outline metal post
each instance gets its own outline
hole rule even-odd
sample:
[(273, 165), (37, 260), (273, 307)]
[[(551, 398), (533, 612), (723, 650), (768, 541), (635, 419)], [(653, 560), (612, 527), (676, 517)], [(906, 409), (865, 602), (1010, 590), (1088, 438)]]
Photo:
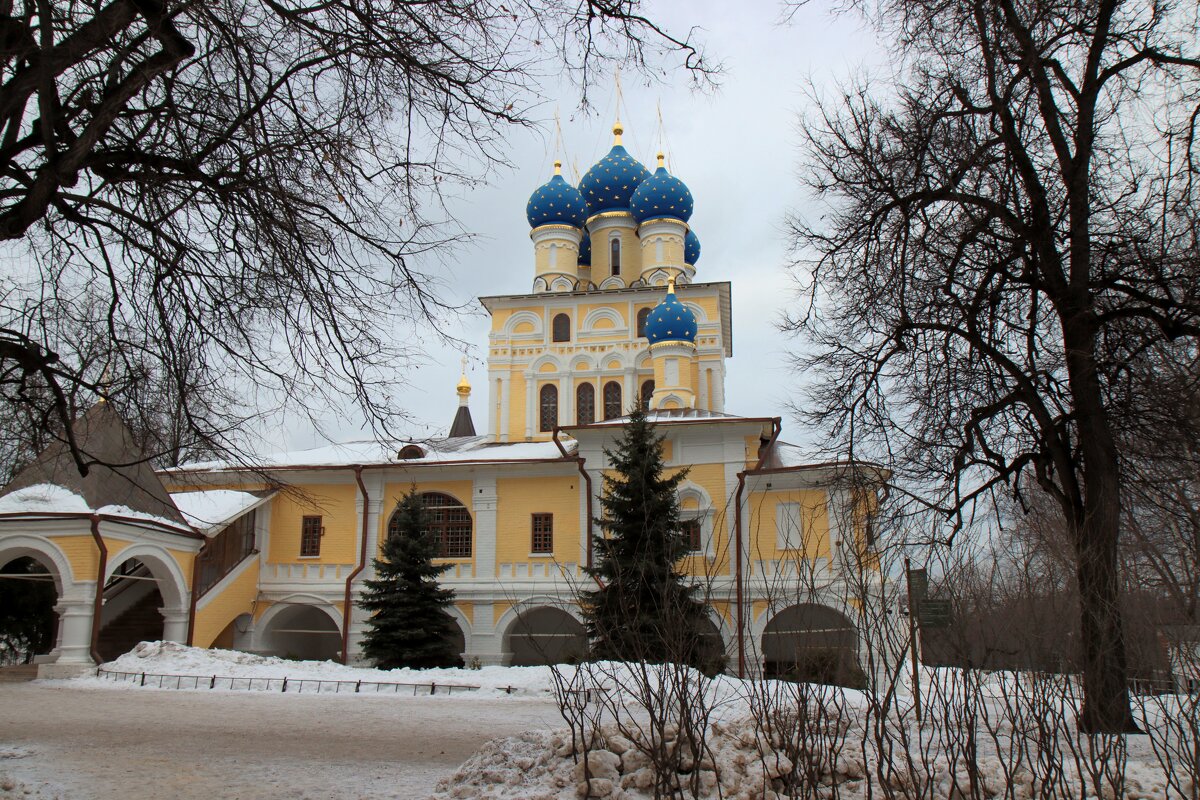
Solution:
[(916, 717), (919, 725), (922, 721), (922, 709), (920, 683), (917, 620), (917, 608), (914, 602), (911, 579), (911, 569), (910, 560), (906, 555), (905, 563), (907, 592), (908, 596), (910, 637), (911, 643), (912, 667), (913, 693)]

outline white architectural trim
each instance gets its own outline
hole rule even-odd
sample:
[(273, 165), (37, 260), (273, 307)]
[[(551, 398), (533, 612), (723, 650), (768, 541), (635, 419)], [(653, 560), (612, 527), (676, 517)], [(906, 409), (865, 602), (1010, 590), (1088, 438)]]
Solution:
[(156, 580), (166, 607), (184, 606), (190, 603), (189, 581), (184, 575), (173, 555), (165, 547), (150, 543), (136, 543), (118, 551), (108, 559), (104, 579), (106, 585), (120, 565), (131, 559), (136, 559), (146, 566)]

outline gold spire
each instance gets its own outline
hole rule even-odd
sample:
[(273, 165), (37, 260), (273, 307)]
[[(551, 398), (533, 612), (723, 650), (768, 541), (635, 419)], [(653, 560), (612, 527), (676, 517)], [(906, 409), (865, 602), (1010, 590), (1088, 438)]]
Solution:
[(663, 152), (659, 151), (657, 154), (657, 168), (663, 168), (664, 166), (665, 156)]
[(460, 398), (466, 398), (471, 393), (471, 385), (466, 375), (467, 359), (465, 356), (461, 359), (462, 367), (462, 373), (459, 381), (456, 387), (456, 391)]
[(618, 117), (615, 122), (612, 130), (614, 135), (614, 146), (621, 145), (622, 143), (622, 136), (624, 129)]
[(667, 286), (667, 290), (669, 295), (673, 295), (675, 292), (675, 275), (673, 274), (669, 276)]
[(561, 170), (562, 164), (561, 160), (556, 159), (554, 162), (554, 175), (559, 176), (563, 175)]

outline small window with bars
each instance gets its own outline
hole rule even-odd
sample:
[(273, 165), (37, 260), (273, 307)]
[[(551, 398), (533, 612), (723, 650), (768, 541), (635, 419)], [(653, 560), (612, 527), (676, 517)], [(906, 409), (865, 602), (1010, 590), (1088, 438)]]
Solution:
[(322, 524), (322, 516), (318, 515), (302, 517), (300, 557), (316, 557), (320, 555), (321, 538), (324, 534), (324, 528)]
[(531, 552), (535, 554), (548, 554), (553, 553), (553, 513), (533, 513), (532, 518), (532, 543)]
[(682, 533), (689, 552), (700, 552), (704, 550), (703, 541), (702, 524), (700, 519), (690, 519), (682, 521)]

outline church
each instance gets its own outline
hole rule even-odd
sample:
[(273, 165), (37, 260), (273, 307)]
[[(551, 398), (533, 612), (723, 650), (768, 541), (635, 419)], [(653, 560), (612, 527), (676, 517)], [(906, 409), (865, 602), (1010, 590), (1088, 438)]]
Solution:
[(677, 496), (690, 551), (681, 568), (700, 583), (712, 626), (707, 633), (728, 671), (738, 674), (804, 675), (816, 662), (855, 665), (857, 642), (846, 588), (870, 561), (872, 518), (887, 474), (878, 466), (842, 461), (807, 463), (783, 438), (783, 419), (778, 415), (738, 416), (725, 410), (725, 364), (733, 355), (730, 282), (702, 266), (700, 240), (689, 224), (695, 201), (683, 180), (669, 172), (660, 153), (653, 172), (624, 148), (618, 122), (611, 149), (572, 186), (556, 168), (525, 206), (532, 248), (532, 281), (513, 294), (478, 298), (491, 317), (483, 405), (474, 408), (489, 432), (477, 435), (466, 374), (456, 388), (458, 406), (447, 438), (410, 442), (357, 441), (261, 457), (253, 469), (224, 461), (155, 472), (129, 455), (133, 440), (115, 410), (101, 402), (77, 420), (76, 438), (101, 464), (80, 478), (63, 446), (51, 447), (0, 491), (0, 574), (20, 559), (51, 574), (57, 594), (55, 645), (39, 658), (43, 675), (67, 675), (114, 656), (145, 637), (291, 657), (359, 662), (367, 615), (355, 604), (402, 495), (415, 489), (429, 511), (447, 587), (454, 590), (458, 648), (466, 665), (551, 663), (581, 658), (588, 646), (575, 594), (588, 587), (599, 528), (595, 523), (606, 468), (605, 455), (631, 409), (640, 404), (663, 439), (667, 469), (688, 471)]

